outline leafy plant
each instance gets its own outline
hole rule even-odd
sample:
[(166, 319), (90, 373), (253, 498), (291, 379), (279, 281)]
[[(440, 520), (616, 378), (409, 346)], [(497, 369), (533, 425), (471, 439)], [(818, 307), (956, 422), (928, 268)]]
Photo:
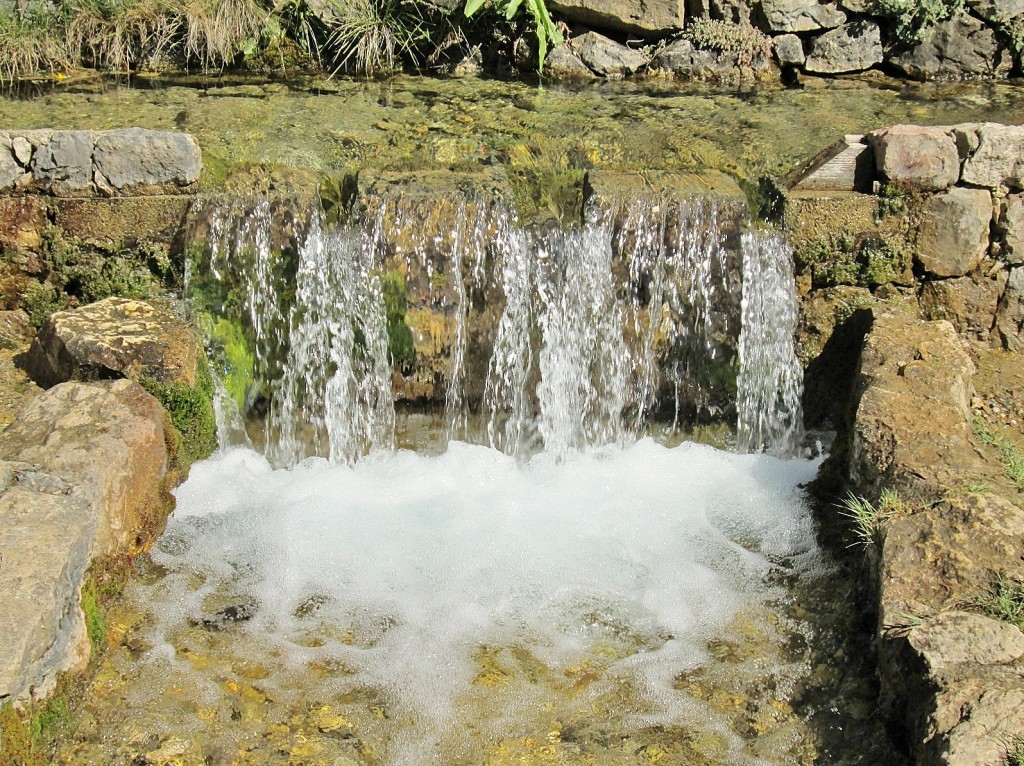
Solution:
[(418, 46), (429, 38), (424, 18), (415, 5), (397, 0), (350, 0), (344, 3), (333, 3), (337, 20), (327, 39), (327, 48), (333, 51), (337, 63), (333, 70), (359, 71), (369, 75), (396, 70), (403, 56), (417, 63), (416, 53)]
[[(545, 4), (544, 0), (525, 0), (525, 8), (530, 17), (538, 43), (538, 70), (542, 72), (544, 62), (549, 46), (556, 47), (562, 44), (563, 40), (562, 34), (551, 18)], [(524, 0), (497, 0), (495, 7), (510, 22), (524, 5)], [(467, 0), (464, 11), (466, 17), (473, 17), (485, 4), (486, 0)]]
[(759, 60), (767, 59), (771, 54), (771, 39), (753, 26), (733, 23), (728, 21), (706, 18), (698, 18), (690, 22), (682, 36), (689, 40), (695, 48), (735, 55), (740, 66), (749, 66)]
[(935, 24), (947, 20), (965, 10), (965, 0), (878, 0), (877, 9), (880, 14), (892, 18), (895, 22), (895, 34), (898, 40), (907, 44), (915, 44), (920, 42), (926, 30)]

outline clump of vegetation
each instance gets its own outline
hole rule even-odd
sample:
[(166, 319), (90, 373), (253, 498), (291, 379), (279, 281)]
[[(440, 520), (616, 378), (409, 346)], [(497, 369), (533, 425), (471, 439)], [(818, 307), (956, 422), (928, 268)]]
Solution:
[(756, 62), (769, 58), (771, 54), (771, 40), (767, 35), (750, 25), (733, 23), (728, 21), (705, 18), (696, 18), (690, 22), (683, 34), (696, 48), (734, 56), (740, 66), (749, 66)]
[(1007, 766), (1024, 766), (1024, 735), (1019, 735), (1011, 740), (1007, 745)]
[(881, 186), (878, 195), (878, 206), (876, 210), (876, 220), (882, 220), (888, 217), (905, 215), (907, 211), (907, 194), (900, 186), (892, 183), (887, 183)]
[(921, 41), (926, 30), (935, 24), (949, 19), (965, 10), (965, 0), (878, 0), (877, 8), (880, 13), (893, 19), (895, 23), (894, 29), (897, 40), (907, 44), (915, 44)]
[(877, 507), (862, 496), (858, 496), (850, 492), (842, 502), (839, 513), (852, 521), (855, 541), (852, 545), (868, 546), (881, 543), (884, 522), (896, 516), (909, 514), (911, 509), (895, 490), (885, 489), (881, 495)]
[(984, 444), (997, 450), (1006, 475), (1015, 485), (1018, 491), (1024, 492), (1024, 452), (1015, 442), (1008, 438), (997, 434), (987, 422), (978, 415), (972, 421), (972, 430), (976, 437)]
[(25, 10), (17, 13), (0, 10), (0, 83), (10, 82), (16, 79), (35, 75), (41, 72), (65, 71), (73, 65), (74, 58), (55, 27), (55, 14), (43, 3), (28, 4)]
[(813, 287), (818, 288), (840, 285), (850, 285), (872, 288), (883, 284), (898, 283), (907, 275), (911, 265), (910, 249), (901, 240), (883, 236), (871, 236), (858, 239), (848, 234), (829, 234), (807, 243), (798, 249), (795, 255), (798, 270), (811, 273)]
[(139, 382), (148, 392), (158, 399), (168, 413), (175, 433), (176, 441), (174, 452), (178, 470), (185, 474), (194, 461), (210, 456), (217, 445), (216, 422), (213, 407), (214, 385), (206, 360), (201, 357), (199, 361), (199, 371), (196, 384), (190, 387), (182, 383), (165, 383), (144, 376)]
[(969, 601), (969, 605), (979, 610), (990, 617), (1013, 625), (1024, 631), (1024, 578), (999, 575), (990, 589), (976, 596)]
[(402, 273), (396, 270), (385, 273), (382, 277), (381, 282), (387, 326), (388, 350), (393, 366), (407, 366), (412, 364), (415, 359), (414, 339), (411, 330), (406, 321), (408, 306), (405, 291), (405, 279)]
[[(538, 70), (542, 71), (548, 48), (563, 44), (563, 38), (561, 32), (555, 24), (550, 15), (543, 0), (516, 0), (496, 0), (494, 6), (496, 11), (509, 21), (513, 20), (522, 8), (527, 13), (534, 30), (538, 45)], [(475, 15), (485, 4), (486, 0), (467, 0), (464, 11), (467, 18)]]
[(351, 0), (350, 2), (331, 4), (336, 10), (337, 23), (330, 31), (327, 41), (327, 48), (332, 51), (337, 60), (333, 72), (341, 70), (362, 72), (368, 75), (391, 72), (401, 67), (402, 58), (417, 64), (417, 51), (430, 37), (425, 17), (415, 5), (394, 0)]

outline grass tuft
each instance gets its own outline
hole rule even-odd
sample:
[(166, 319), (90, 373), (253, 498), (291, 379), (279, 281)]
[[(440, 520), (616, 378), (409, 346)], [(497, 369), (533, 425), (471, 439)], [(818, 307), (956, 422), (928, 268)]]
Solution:
[(840, 505), (840, 514), (850, 519), (853, 523), (853, 529), (856, 539), (851, 545), (867, 546), (881, 543), (882, 526), (885, 521), (895, 516), (910, 514), (911, 508), (894, 489), (885, 489), (882, 493), (877, 507), (863, 497), (850, 492)]
[(1000, 575), (989, 590), (977, 595), (969, 601), (969, 605), (974, 607), (990, 617), (1014, 625), (1024, 631), (1024, 580), (1020, 577), (1011, 577)]
[(1024, 453), (1018, 445), (1010, 439), (997, 434), (987, 422), (978, 415), (972, 421), (972, 430), (976, 437), (984, 444), (997, 450), (1006, 475), (1015, 485), (1018, 491), (1024, 492)]

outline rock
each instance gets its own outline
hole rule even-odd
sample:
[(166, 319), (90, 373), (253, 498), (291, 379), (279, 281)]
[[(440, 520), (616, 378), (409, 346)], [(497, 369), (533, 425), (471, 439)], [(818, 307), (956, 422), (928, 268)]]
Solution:
[(94, 134), (90, 131), (53, 131), (48, 141), (37, 146), (33, 154), (31, 166), (35, 184), (40, 188), (57, 196), (86, 196), (93, 190), (92, 158), (95, 142)]
[(797, 36), (793, 34), (785, 34), (773, 38), (772, 43), (775, 56), (780, 66), (801, 66), (804, 64), (806, 57), (804, 52), (802, 40)]
[(994, 324), (997, 307), (1007, 279), (1006, 273), (1001, 271), (996, 278), (976, 277), (965, 277), (924, 282), (920, 297), (921, 309), (926, 319), (933, 320), (945, 319), (951, 322), (959, 334), (983, 341), (988, 341)]
[(82, 613), (78, 606), (79, 592), (99, 520), (83, 497), (64, 481), (34, 465), (0, 461), (0, 576), (0, 619), (4, 627), (0, 632), (0, 703), (49, 693), (59, 672), (81, 668), (88, 656), (88, 640)]
[(25, 173), (25, 169), (16, 159), (14, 155), (10, 139), (0, 133), (0, 190), (13, 188)]
[(989, 22), (996, 23), (1004, 23), (1017, 16), (1024, 14), (1024, 0), (968, 0), (967, 5), (974, 13)]
[(25, 311), (21, 310), (5, 310), (0, 312), (0, 348), (11, 349), (17, 349), (22, 348), (33, 338), (34, 330)]
[(1013, 63), (1008, 55), (1003, 55), (994, 31), (979, 20), (965, 14), (961, 14), (950, 19), (926, 28), (920, 43), (911, 50), (891, 58), (890, 62), (908, 76), (917, 79), (953, 78), (969, 76), (981, 76), (985, 77), (1004, 76), (1009, 73)]
[(645, 36), (656, 36), (683, 29), (685, 17), (685, 0), (549, 0), (547, 7), (570, 21), (597, 28), (636, 33)]
[(813, 0), (763, 0), (762, 9), (769, 29), (775, 33), (816, 31), (838, 27), (846, 22), (846, 15), (832, 3), (823, 4)]
[(23, 195), (25, 196), (7, 197), (0, 196), (0, 249), (17, 250), (31, 250), (39, 247), (42, 243), (42, 236), (49, 224), (47, 207), (44, 199), (37, 195)]
[(122, 380), (91, 383), (72, 382), (59, 385), (33, 399), (0, 437), (0, 459), (37, 464), (74, 488), (72, 494), (83, 496), (99, 521), (91, 548), (91, 556), (139, 553), (151, 544), (162, 527), (166, 510), (161, 484), (168, 458), (164, 437), (165, 413), (159, 402), (134, 381)]
[(587, 67), (597, 74), (612, 77), (620, 77), (630, 74), (647, 64), (647, 57), (641, 53), (594, 32), (587, 32), (572, 38), (571, 44)]
[(550, 79), (563, 81), (568, 80), (586, 80), (595, 78), (594, 74), (568, 47), (563, 45), (552, 49), (548, 54), (545, 60), (543, 74)]
[(40, 329), (26, 357), (25, 366), (40, 386), (49, 387), (68, 380), (92, 380), (116, 377), (152, 378), (162, 383), (180, 383), (190, 387), (196, 384), (203, 351), (190, 326), (167, 311), (147, 302), (113, 297), (81, 308), (52, 314)]
[(940, 614), (910, 632), (909, 643), (922, 658), (933, 673), (953, 665), (966, 663), (984, 665), (1012, 663), (1024, 656), (1024, 634), (1014, 626), (976, 614), (953, 611)]
[(940, 277), (951, 277), (962, 276), (976, 268), (987, 251), (989, 242), (989, 230), (993, 210), (991, 196), (987, 190), (957, 187), (928, 198), (923, 206), (917, 244), (916, 260), (928, 273)]
[(963, 183), (991, 188), (1005, 186), (1013, 190), (1024, 190), (1024, 126), (1006, 126), (993, 123), (958, 125), (953, 130), (963, 164), (961, 179)]
[(876, 6), (876, 0), (839, 0), (839, 6), (844, 10), (860, 14), (868, 14), (875, 10)]
[(995, 334), (1004, 349), (1016, 352), (1024, 351), (1024, 337), (1020, 334), (1024, 324), (1024, 267), (1016, 267), (1011, 269), (1004, 292), (1000, 300), (995, 321)]
[(1010, 195), (1005, 201), (999, 217), (999, 225), (1004, 237), (1004, 243), (1002, 254), (1005, 260), (1012, 265), (1024, 265), (1024, 195)]
[(97, 134), (93, 158), (96, 187), (105, 194), (137, 193), (158, 194), (173, 193), (188, 189), (198, 182), (202, 167), (200, 148), (195, 138), (185, 133), (143, 130), (139, 127), (107, 131)]
[(960, 156), (952, 136), (942, 128), (897, 125), (868, 134), (868, 140), (873, 146), (877, 170), (889, 181), (914, 185), (927, 190), (943, 190), (956, 183), (960, 175)]
[(23, 136), (14, 136), (11, 140), (13, 154), (15, 158), (23, 167), (27, 168), (30, 164), (32, 153), (32, 144)]
[(691, 15), (695, 17), (709, 17), (715, 19), (721, 19), (735, 24), (751, 26), (751, 8), (753, 4), (746, 0), (707, 0), (707, 12), (694, 12), (691, 8)]
[(711, 79), (730, 76), (735, 72), (738, 64), (735, 58), (723, 57), (713, 51), (696, 49), (690, 40), (685, 39), (675, 41), (655, 55), (650, 64), (650, 69), (670, 72), (676, 77), (682, 79)]
[(869, 21), (859, 21), (841, 26), (812, 39), (809, 52), (804, 66), (807, 72), (822, 74), (829, 74), (862, 71), (882, 62), (883, 58), (880, 29), (878, 25)]
[(876, 498), (882, 486), (893, 488), (911, 497), (936, 497), (968, 475), (976, 475), (982, 471), (971, 447), (969, 397), (974, 366), (962, 348), (953, 326), (947, 321), (921, 322), (910, 316), (873, 309), (874, 321), (863, 346), (854, 394), (859, 398), (851, 441), (849, 471), (853, 492)]

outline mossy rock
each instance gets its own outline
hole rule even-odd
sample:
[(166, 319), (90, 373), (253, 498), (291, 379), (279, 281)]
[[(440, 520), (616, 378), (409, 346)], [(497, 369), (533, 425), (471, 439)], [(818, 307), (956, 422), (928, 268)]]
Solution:
[(173, 447), (176, 466), (183, 477), (195, 461), (209, 457), (217, 446), (217, 428), (213, 405), (214, 386), (208, 363), (203, 357), (199, 365), (196, 384), (191, 386), (178, 382), (165, 383), (149, 377), (140, 378), (138, 382), (163, 405), (169, 416), (175, 437)]

